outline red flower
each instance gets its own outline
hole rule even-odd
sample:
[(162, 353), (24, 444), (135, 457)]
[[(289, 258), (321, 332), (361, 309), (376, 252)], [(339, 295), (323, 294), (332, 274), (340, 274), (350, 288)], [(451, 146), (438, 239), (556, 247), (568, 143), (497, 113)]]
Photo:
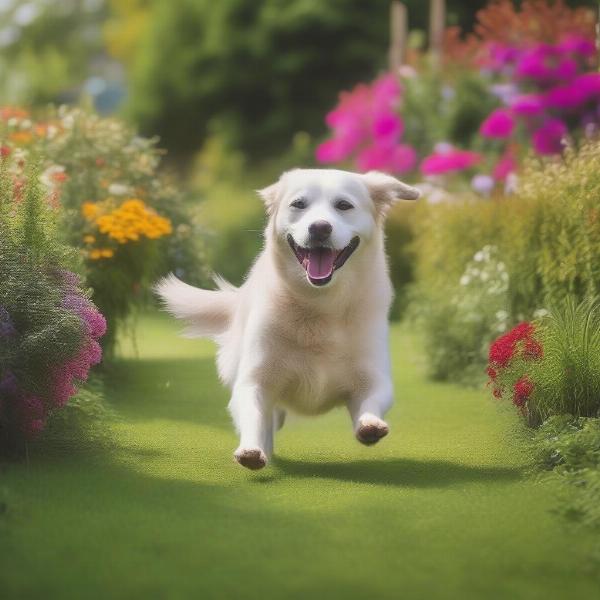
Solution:
[(490, 346), (489, 355), (489, 360), (490, 366), (497, 367), (506, 367), (515, 354), (517, 349), (517, 342), (525, 341), (525, 354), (533, 358), (540, 358), (542, 350), (541, 345), (531, 337), (535, 330), (534, 325), (528, 322), (521, 322), (510, 331), (496, 339)]
[(501, 399), (502, 397), (502, 393), (501, 389), (496, 387), (496, 388), (493, 389), (493, 396), (498, 399)]
[(492, 381), (496, 379), (497, 375), (497, 370), (492, 367), (488, 367), (486, 371), (488, 375)]
[(527, 359), (531, 359), (535, 360), (540, 359), (543, 355), (543, 349), (540, 343), (536, 340), (532, 338), (528, 338), (525, 342), (524, 349), (524, 357)]
[(525, 375), (518, 380), (514, 385), (513, 402), (516, 406), (521, 407), (523, 406), (525, 402), (530, 396), (533, 390), (534, 386), (530, 379)]
[(9, 146), (3, 145), (1, 146), (0, 147), (0, 157), (4, 158), (10, 155), (12, 150), (11, 149)]

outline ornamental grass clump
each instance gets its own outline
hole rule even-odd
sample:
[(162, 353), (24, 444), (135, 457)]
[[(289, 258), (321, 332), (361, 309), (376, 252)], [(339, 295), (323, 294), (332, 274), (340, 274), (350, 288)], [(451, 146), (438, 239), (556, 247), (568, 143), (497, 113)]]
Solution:
[(488, 367), (489, 384), (495, 397), (509, 399), (521, 411), (530, 425), (537, 426), (550, 417), (561, 415), (570, 415), (575, 418), (600, 416), (600, 305), (595, 301), (587, 300), (577, 305), (570, 299), (563, 304), (554, 308), (537, 323), (523, 322), (495, 340), (490, 347)]
[(52, 208), (52, 198), (39, 181), (39, 172), (34, 168), (22, 166), (23, 160), (14, 161), (6, 154), (0, 162), (0, 453), (13, 453), (23, 449), (25, 442), (36, 437), (45, 427), (48, 418), (52, 412), (63, 407), (77, 391), (77, 387), (87, 380), (91, 367), (101, 362), (102, 354), (99, 341), (106, 331), (106, 321), (83, 289), (79, 277), (68, 268), (74, 259), (72, 253), (58, 241), (56, 230), (57, 210)]

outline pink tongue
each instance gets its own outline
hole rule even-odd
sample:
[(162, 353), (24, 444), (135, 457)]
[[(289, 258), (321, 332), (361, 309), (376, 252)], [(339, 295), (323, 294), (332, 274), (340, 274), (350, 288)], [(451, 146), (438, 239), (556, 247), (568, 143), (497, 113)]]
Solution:
[(309, 249), (305, 261), (305, 267), (309, 276), (313, 279), (324, 279), (328, 277), (332, 274), (334, 264), (335, 254), (333, 250), (328, 248), (316, 248), (314, 249)]

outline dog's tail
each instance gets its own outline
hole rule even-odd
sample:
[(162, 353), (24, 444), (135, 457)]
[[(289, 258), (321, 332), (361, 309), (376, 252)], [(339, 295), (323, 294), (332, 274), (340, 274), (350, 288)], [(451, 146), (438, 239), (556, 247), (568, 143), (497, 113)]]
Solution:
[(185, 321), (187, 326), (182, 334), (186, 337), (215, 337), (225, 332), (231, 323), (237, 304), (238, 289), (234, 286), (219, 276), (214, 277), (218, 290), (206, 290), (194, 287), (183, 282), (174, 275), (170, 274), (155, 285), (154, 291), (161, 299), (165, 307), (172, 315)]

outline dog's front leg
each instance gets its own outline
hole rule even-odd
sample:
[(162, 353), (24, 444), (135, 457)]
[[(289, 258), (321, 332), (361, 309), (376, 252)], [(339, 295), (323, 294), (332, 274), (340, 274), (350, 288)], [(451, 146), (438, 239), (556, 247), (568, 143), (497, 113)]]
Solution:
[(348, 403), (348, 409), (352, 420), (356, 439), (366, 445), (373, 445), (389, 433), (389, 428), (383, 417), (393, 403), (393, 386), (388, 376), (378, 373), (373, 376), (370, 383), (363, 392), (358, 392)]
[(240, 444), (234, 454), (236, 461), (243, 466), (253, 470), (261, 469), (265, 466), (273, 451), (273, 408), (268, 401), (264, 392), (259, 385), (253, 382), (236, 382), (230, 403), (229, 409), (240, 437)]

